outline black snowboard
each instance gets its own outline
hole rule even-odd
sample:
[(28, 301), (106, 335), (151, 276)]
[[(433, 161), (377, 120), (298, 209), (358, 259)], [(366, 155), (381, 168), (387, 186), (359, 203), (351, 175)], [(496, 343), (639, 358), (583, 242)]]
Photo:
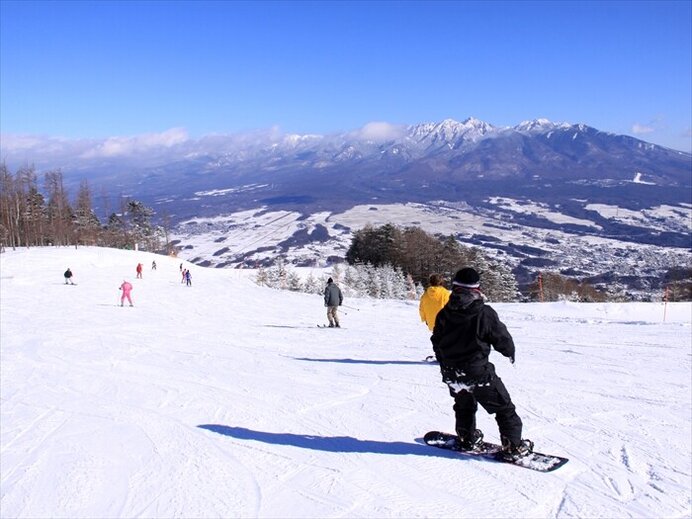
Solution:
[(542, 472), (551, 472), (561, 467), (569, 461), (567, 458), (535, 452), (532, 453), (527, 456), (515, 461), (509, 461), (502, 458), (500, 454), (501, 446), (496, 444), (484, 442), (474, 450), (469, 451), (461, 450), (458, 435), (436, 431), (431, 431), (426, 433), (423, 439), (426, 444), (432, 446), (443, 449), (456, 451), (463, 455), (476, 456), (501, 462), (507, 463)]

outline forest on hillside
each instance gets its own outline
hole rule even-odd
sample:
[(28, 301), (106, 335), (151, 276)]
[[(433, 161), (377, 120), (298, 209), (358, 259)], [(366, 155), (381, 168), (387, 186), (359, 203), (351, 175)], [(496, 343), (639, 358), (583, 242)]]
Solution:
[(42, 186), (34, 166), (21, 167), (13, 175), (3, 162), (0, 166), (0, 247), (12, 247), (90, 245), (120, 248), (135, 248), (155, 252), (168, 252), (168, 225), (164, 216), (162, 225), (153, 225), (154, 211), (136, 199), (120, 197), (117, 210), (110, 212), (105, 222), (101, 222), (93, 208), (93, 194), (87, 180), (82, 180), (75, 196), (71, 198), (64, 184), (62, 172), (58, 169), (44, 173)]

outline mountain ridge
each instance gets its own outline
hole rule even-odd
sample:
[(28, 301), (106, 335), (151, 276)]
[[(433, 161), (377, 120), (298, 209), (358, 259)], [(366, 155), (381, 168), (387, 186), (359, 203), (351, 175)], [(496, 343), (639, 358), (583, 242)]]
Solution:
[[(372, 123), (356, 131), (327, 135), (287, 135), (271, 131), (190, 140), (181, 132), (169, 132), (157, 146), (155, 137), (83, 144), (90, 147), (67, 153), (74, 161), (64, 170), (66, 184), (74, 190), (85, 176), (97, 192), (108, 192), (142, 200), (174, 224), (228, 216), (227, 231), (215, 228), (214, 240), (241, 240), (249, 232), (264, 236), (267, 215), (295, 214), (289, 235), (268, 226), (278, 238), (261, 241), (261, 248), (211, 250), (209, 256), (194, 254), (195, 262), (235, 266), (292, 254), (305, 263), (312, 253), (318, 261), (344, 253), (351, 233), (369, 220), (340, 218), (355, 208), (394, 206), (418, 204), (440, 213), (439, 200), (448, 206), (465, 205), (444, 228), (462, 241), (507, 254), (526, 279), (545, 265), (561, 271), (598, 275), (610, 269), (606, 252), (599, 253), (599, 262), (584, 262), (589, 253), (588, 237), (627, 244), (625, 255), (652, 265), (646, 273), (661, 280), (667, 270), (681, 263), (688, 266), (691, 247), (692, 154), (652, 144), (629, 136), (601, 131), (586, 124), (555, 123), (543, 118), (528, 120), (511, 127), (497, 127), (470, 116), (462, 122), (453, 119), (409, 125)], [(420, 224), (420, 214), (392, 212), (392, 223), (405, 227)], [(189, 231), (202, 232), (206, 224), (177, 229), (183, 247), (195, 241)], [(323, 246), (319, 251), (309, 243), (315, 236), (305, 222), (312, 220), (327, 231), (319, 234)], [(632, 246), (655, 246), (657, 251), (640, 258)], [(518, 232), (501, 238), (508, 243), (496, 242), (505, 226)], [(584, 250), (571, 259), (571, 242)], [(652, 258), (673, 249), (667, 261)], [(553, 232), (560, 232), (560, 247), (554, 247)], [(314, 215), (330, 214), (330, 223)], [(619, 218), (618, 213), (643, 216)], [(660, 213), (673, 215), (661, 220)]]

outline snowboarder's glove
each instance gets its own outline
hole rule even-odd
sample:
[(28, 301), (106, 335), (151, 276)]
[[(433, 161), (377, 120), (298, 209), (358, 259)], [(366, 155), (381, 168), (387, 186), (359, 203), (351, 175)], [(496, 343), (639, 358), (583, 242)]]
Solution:
[(512, 354), (509, 358), (509, 359), (512, 365), (513, 364), (515, 363), (515, 356), (513, 355)]

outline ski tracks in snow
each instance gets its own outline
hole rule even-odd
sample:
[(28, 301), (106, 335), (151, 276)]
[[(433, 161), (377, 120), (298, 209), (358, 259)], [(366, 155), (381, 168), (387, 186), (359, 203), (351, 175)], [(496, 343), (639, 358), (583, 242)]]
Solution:
[[(85, 402), (80, 402), (78, 409), (58, 408), (44, 410), (4, 446), (2, 487), (28, 487), (42, 496), (39, 507), (34, 504), (30, 509), (3, 493), (2, 500), (3, 517), (53, 515), (57, 509), (72, 517), (128, 517), (225, 516), (232, 512), (256, 517), (261, 501), (259, 487), (252, 473), (230, 454), (220, 449), (214, 439), (200, 435), (198, 429), (145, 407), (120, 406), (116, 407), (94, 400), (94, 409), (98, 408), (98, 416), (84, 414)], [(23, 409), (21, 414), (28, 416), (30, 409)], [(50, 483), (54, 477), (58, 481), (57, 485)]]
[[(452, 402), (436, 365), (421, 362), (430, 352), (429, 332), (419, 321), (415, 302), (360, 300), (348, 302), (360, 309), (343, 313), (344, 330), (333, 334), (313, 326), (325, 318), (322, 297), (255, 287), (245, 273), (193, 267), (193, 288), (179, 285), (179, 260), (155, 256), (160, 269), (135, 282), (135, 308), (114, 308), (122, 272), (129, 276), (144, 253), (108, 250), (41, 248), (4, 255), (3, 272), (2, 322), (1, 481), (0, 503), (3, 517), (601, 517), (689, 517), (690, 507), (690, 366), (689, 305), (680, 307), (688, 316), (666, 326), (647, 315), (661, 309), (653, 305), (494, 305), (516, 340), (518, 362), (513, 366), (496, 352), (490, 355), (524, 422), (524, 437), (534, 440), (539, 451), (569, 456), (570, 462), (555, 473), (543, 474), (486, 460), (464, 458), (416, 443), (428, 429), (453, 430)], [(63, 272), (54, 265), (69, 265), (80, 273), (80, 285), (72, 290), (50, 283)], [(478, 409), (478, 425), (492, 442), (499, 440), (495, 418)]]
[[(152, 458), (141, 472), (129, 482), (128, 502), (118, 515), (122, 517), (171, 517), (183, 515), (192, 517), (215, 516), (222, 517), (231, 513), (256, 517), (261, 505), (261, 493), (255, 477), (236, 457), (218, 447), (214, 439), (200, 434), (198, 429), (144, 409), (140, 416), (139, 426), (152, 448)], [(169, 483), (162, 488), (160, 484), (161, 473), (167, 474), (164, 480)]]

